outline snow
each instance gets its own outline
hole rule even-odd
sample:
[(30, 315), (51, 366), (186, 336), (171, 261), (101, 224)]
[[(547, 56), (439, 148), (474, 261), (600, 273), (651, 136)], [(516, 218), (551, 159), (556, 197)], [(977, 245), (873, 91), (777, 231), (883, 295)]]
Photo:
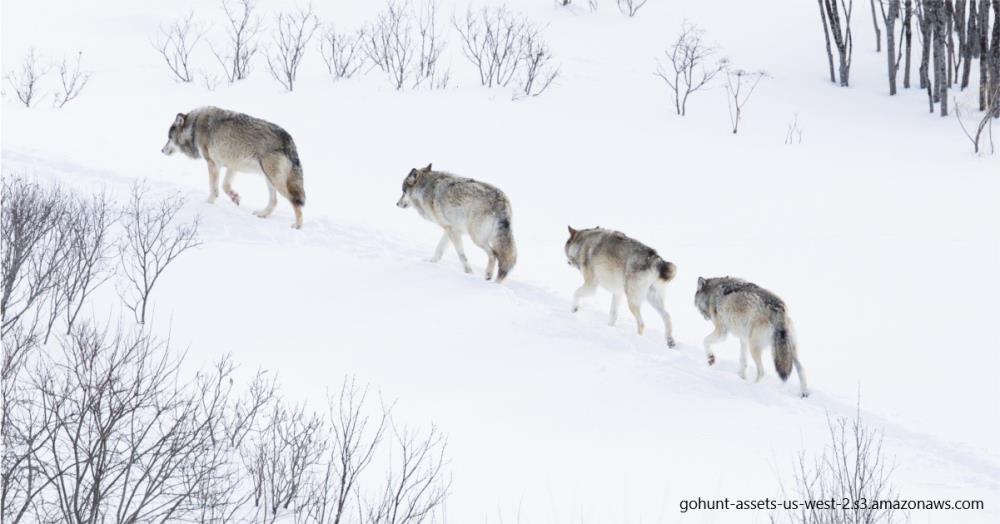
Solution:
[[(295, 93), (284, 93), (259, 60), (250, 80), (213, 90), (173, 82), (150, 42), (160, 24), (191, 9), (220, 37), (219, 10), (215, 1), (75, 3), (10, 0), (3, 5), (3, 70), (13, 69), (30, 46), (55, 59), (83, 49), (83, 66), (96, 71), (90, 86), (63, 110), (20, 107), (8, 90), (2, 104), (3, 169), (87, 190), (100, 186), (121, 194), (133, 180), (145, 179), (160, 193), (179, 191), (189, 199), (188, 214), (201, 214), (204, 246), (178, 259), (154, 294), (158, 324), (198, 367), (229, 351), (246, 367), (275, 370), (289, 395), (319, 401), (349, 373), (380, 388), (408, 421), (434, 422), (448, 435), (453, 487), (446, 509), (449, 522), (676, 522), (681, 499), (776, 497), (798, 451), (820, 452), (826, 443), (826, 417), (852, 414), (859, 392), (866, 421), (885, 429), (886, 447), (898, 462), (895, 483), (904, 498), (983, 499), (986, 511), (916, 513), (914, 522), (995, 522), (1000, 516), (999, 332), (1000, 252), (1000, 156), (973, 156), (953, 117), (927, 115), (924, 94), (915, 88), (888, 99), (883, 55), (874, 53), (868, 13), (855, 12), (856, 47), (851, 89), (829, 84), (815, 4), (782, 1), (779, 15), (752, 2), (654, 1), (630, 20), (605, 0), (597, 13), (523, 0), (506, 2), (541, 23), (562, 67), (556, 86), (539, 98), (511, 102), (508, 91), (480, 89), (448, 28), (453, 89), (396, 92), (377, 74), (333, 84), (312, 46)], [(291, 208), (282, 200), (274, 217), (261, 221), (249, 213), (265, 203), (264, 182), (252, 174), (236, 177), (242, 208), (223, 198), (208, 206), (204, 162), (159, 154), (173, 115), (204, 104), (236, 109), (279, 123), (294, 136), (304, 165), (308, 197), (303, 230), (291, 231)], [(464, 275), (451, 248), (440, 264), (427, 263), (440, 232), (413, 212), (393, 206), (407, 171), (426, 164), (493, 183), (505, 191), (513, 204), (519, 263), (502, 286), (481, 279), (486, 257), (466, 243), (476, 273)], [(774, 291), (789, 304), (814, 396), (800, 400), (795, 376), (783, 385), (769, 366), (760, 385), (736, 377), (737, 343), (732, 339), (715, 349), (721, 362), (709, 369), (699, 343), (711, 329), (692, 306), (697, 276), (745, 277)], [(679, 271), (666, 293), (679, 349), (667, 350), (655, 312), (646, 308), (647, 334), (639, 338), (626, 311), (613, 328), (605, 325), (610, 296), (600, 292), (576, 315), (569, 313), (571, 295), (582, 279), (562, 255), (567, 226), (616, 228), (658, 249)], [(698, 24), (738, 66), (770, 72), (751, 99), (739, 136), (730, 135), (722, 89), (693, 94), (687, 118), (675, 116), (665, 86), (651, 72), (683, 20)], [(372, 16), (379, 2), (341, 1), (314, 6), (324, 19), (349, 29)], [(702, 512), (684, 514), (687, 522), (766, 522), (766, 513)], [(802, 145), (784, 145), (785, 130), (796, 113), (804, 132)], [(199, 67), (218, 68), (204, 44), (196, 57)], [(442, 23), (466, 5), (442, 1)], [(289, 3), (267, 3), (267, 14)]]

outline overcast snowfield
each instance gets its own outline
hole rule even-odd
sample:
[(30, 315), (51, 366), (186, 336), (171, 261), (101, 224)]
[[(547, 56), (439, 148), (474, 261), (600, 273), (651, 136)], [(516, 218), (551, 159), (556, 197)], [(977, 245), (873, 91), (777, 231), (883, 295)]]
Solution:
[[(1000, 522), (1000, 299), (1000, 155), (975, 157), (954, 118), (926, 114), (925, 94), (913, 88), (890, 100), (867, 11), (856, 8), (852, 88), (829, 84), (816, 2), (653, 0), (634, 18), (623, 17), (609, 0), (595, 13), (542, 0), (507, 0), (541, 25), (562, 69), (556, 83), (541, 97), (511, 102), (508, 90), (481, 89), (447, 19), (465, 10), (465, 0), (440, 2), (453, 84), (448, 90), (395, 92), (378, 72), (334, 84), (312, 43), (294, 93), (284, 92), (258, 61), (249, 80), (214, 90), (174, 81), (150, 42), (160, 25), (194, 8), (199, 19), (216, 22), (208, 38), (222, 38), (217, 1), (93, 2), (8, 0), (3, 4), (3, 71), (14, 68), (30, 46), (51, 59), (83, 50), (83, 65), (95, 74), (81, 97), (58, 111), (47, 101), (25, 110), (7, 90), (2, 107), (3, 174), (22, 173), (88, 192), (98, 188), (125, 195), (131, 182), (145, 179), (155, 194), (179, 192), (187, 198), (186, 215), (201, 214), (203, 246), (177, 259), (154, 294), (156, 325), (175, 347), (187, 348), (192, 370), (230, 352), (245, 369), (266, 368), (279, 374), (285, 395), (319, 402), (350, 373), (397, 401), (396, 414), (421, 425), (433, 421), (447, 436), (453, 486), (446, 507), (446, 522), (767, 522), (767, 512), (679, 512), (681, 499), (778, 497), (798, 452), (820, 453), (827, 442), (827, 416), (851, 415), (859, 393), (866, 422), (885, 430), (885, 447), (897, 463), (894, 481), (902, 499), (983, 499), (985, 511), (913, 512), (911, 522)], [(293, 231), (287, 201), (266, 221), (249, 214), (266, 199), (262, 177), (243, 173), (236, 180), (242, 207), (223, 197), (209, 206), (205, 162), (159, 154), (174, 115), (205, 104), (235, 109), (278, 123), (293, 135), (303, 162), (308, 196), (303, 230)], [(439, 169), (492, 182), (512, 199), (519, 262), (503, 285), (482, 280), (485, 256), (466, 243), (476, 273), (465, 276), (451, 248), (439, 265), (427, 262), (439, 237), (437, 227), (394, 205), (405, 173), (430, 161)], [(750, 279), (776, 292), (788, 302), (814, 395), (800, 400), (796, 377), (782, 384), (769, 362), (761, 384), (745, 383), (735, 374), (739, 346), (733, 338), (716, 348), (719, 364), (708, 368), (700, 343), (711, 328), (692, 305), (697, 277), (728, 275)], [(569, 312), (571, 295), (582, 279), (562, 255), (567, 226), (616, 228), (651, 245), (679, 269), (666, 291), (678, 349), (667, 349), (654, 311), (646, 308), (647, 334), (638, 337), (629, 314), (606, 326), (609, 295), (600, 291), (576, 316)], [(770, 72), (751, 100), (739, 135), (731, 135), (722, 88), (693, 94), (686, 118), (677, 117), (654, 65), (685, 19), (698, 25), (737, 66)], [(323, 20), (351, 29), (371, 18), (381, 2), (342, 0), (314, 3)], [(796, 113), (803, 132), (802, 144), (784, 145), (785, 131)], [(217, 72), (218, 64), (203, 44), (194, 66)], [(270, 14), (290, 4), (266, 1), (261, 9)]]

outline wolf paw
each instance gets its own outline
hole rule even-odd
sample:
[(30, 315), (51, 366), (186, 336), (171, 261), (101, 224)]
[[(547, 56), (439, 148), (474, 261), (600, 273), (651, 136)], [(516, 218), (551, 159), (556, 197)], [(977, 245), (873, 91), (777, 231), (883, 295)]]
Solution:
[(298, 222), (293, 222), (290, 227), (293, 229), (298, 230), (300, 230), (302, 226), (302, 224)]
[(266, 209), (262, 209), (254, 211), (253, 214), (258, 217), (264, 219), (262, 218), (267, 218), (272, 212), (272, 210), (269, 210), (265, 208)]
[(493, 277), (492, 274), (488, 273), (486, 274), (485, 275), (485, 280), (489, 281), (492, 280)]
[(669, 349), (670, 348), (674, 348), (676, 347), (676, 343), (674, 339), (673, 338), (668, 336), (666, 340)]
[(579, 310), (580, 309), (579, 306), (572, 306), (571, 308), (571, 312), (573, 313), (577, 313)]
[(236, 192), (231, 190), (227, 190), (226, 193), (227, 195), (235, 205), (239, 206), (240, 204), (240, 195)]
[(218, 195), (211, 195), (206, 199), (206, 203), (210, 204), (214, 204), (216, 200)]
[(710, 354), (707, 359), (710, 366), (714, 364), (716, 360), (714, 354)]

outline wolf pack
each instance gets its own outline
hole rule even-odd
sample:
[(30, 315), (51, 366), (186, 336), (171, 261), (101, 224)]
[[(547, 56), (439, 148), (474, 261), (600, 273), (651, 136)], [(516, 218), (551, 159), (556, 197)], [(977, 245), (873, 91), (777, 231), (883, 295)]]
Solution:
[[(161, 153), (170, 155), (178, 151), (193, 159), (205, 159), (209, 176), (209, 204), (218, 199), (220, 169), (226, 169), (221, 188), (237, 206), (242, 201), (232, 185), (235, 173), (263, 173), (269, 197), (266, 206), (253, 213), (262, 219), (271, 215), (277, 204), (277, 193), (290, 202), (295, 218), (292, 228), (302, 228), (305, 192), (302, 166), (292, 137), (280, 126), (245, 114), (213, 107), (205, 107), (176, 115)], [(486, 280), (505, 281), (518, 259), (512, 228), (512, 206), (503, 191), (488, 183), (435, 170), (432, 165), (411, 169), (404, 178), (398, 208), (414, 207), (421, 217), (440, 226), (443, 232), (431, 260), (439, 262), (450, 242), (466, 273), (473, 273), (462, 243), (465, 236), (487, 254)], [(675, 347), (671, 318), (665, 306), (666, 285), (677, 275), (676, 265), (662, 258), (656, 250), (621, 232), (602, 228), (576, 229), (570, 226), (564, 249), (568, 264), (580, 271), (584, 281), (572, 296), (572, 312), (578, 312), (581, 301), (601, 287), (612, 294), (608, 325), (615, 325), (623, 296), (641, 336), (646, 326), (640, 309), (647, 301), (663, 320), (667, 347)], [(784, 301), (770, 291), (743, 279), (728, 277), (698, 278), (694, 303), (701, 315), (714, 326), (703, 342), (709, 366), (717, 361), (711, 347), (731, 334), (740, 339), (739, 376), (747, 380), (747, 353), (755, 360), (755, 382), (763, 377), (762, 351), (770, 345), (777, 375), (786, 381), (794, 367), (803, 397), (810, 395), (805, 374), (798, 357), (793, 326)]]

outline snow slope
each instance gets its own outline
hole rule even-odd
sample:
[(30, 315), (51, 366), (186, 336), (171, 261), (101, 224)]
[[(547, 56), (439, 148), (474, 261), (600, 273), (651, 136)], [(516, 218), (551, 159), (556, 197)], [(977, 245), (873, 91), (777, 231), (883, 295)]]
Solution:
[[(852, 413), (859, 389), (867, 419), (886, 430), (886, 446), (899, 462), (896, 483), (905, 498), (984, 499), (983, 511), (915, 513), (914, 522), (991, 522), (1000, 517), (1000, 416), (998, 301), (1000, 160), (971, 156), (954, 120), (926, 115), (921, 92), (886, 99), (881, 56), (871, 53), (868, 21), (859, 14), (853, 88), (841, 90), (828, 84), (814, 4), (781, 1), (781, 26), (763, 30), (752, 23), (768, 16), (753, 2), (652, 1), (634, 20), (621, 16), (609, 1), (595, 14), (524, 0), (507, 2), (542, 23), (563, 68), (559, 83), (541, 98), (511, 102), (507, 93), (478, 88), (451, 35), (453, 90), (394, 92), (376, 75), (333, 85), (313, 48), (295, 93), (283, 93), (259, 65), (251, 80), (215, 90), (173, 83), (149, 42), (159, 24), (194, 7), (205, 20), (218, 16), (215, 2), (188, 1), (148, 5), (117, 0), (92, 8), (68, 1), (3, 3), (3, 66), (9, 71), (32, 44), (50, 57), (84, 50), (84, 64), (96, 71), (91, 87), (63, 110), (18, 107), (7, 93), (2, 106), (3, 168), (78, 187), (123, 191), (135, 179), (148, 179), (157, 192), (181, 191), (202, 219), (205, 246), (179, 259), (156, 292), (156, 315), (197, 365), (230, 351), (243, 365), (276, 370), (290, 394), (319, 400), (349, 372), (380, 387), (407, 419), (436, 422), (448, 435), (454, 486), (447, 506), (449, 522), (765, 522), (766, 513), (678, 513), (680, 499), (777, 496), (797, 451), (823, 449), (827, 417)], [(248, 213), (264, 203), (264, 183), (252, 174), (237, 177), (243, 208), (222, 200), (208, 207), (204, 164), (158, 154), (174, 113), (211, 103), (279, 122), (295, 137), (305, 169), (308, 197), (304, 230), (290, 231), (291, 212), (283, 201), (274, 217), (263, 222)], [(481, 281), (485, 258), (467, 244), (477, 274), (464, 276), (451, 251), (438, 266), (427, 262), (439, 235), (434, 226), (393, 205), (407, 170), (431, 161), (439, 168), (489, 181), (506, 190), (513, 203), (519, 263), (503, 286)], [(736, 375), (737, 344), (731, 340), (715, 351), (722, 363), (709, 369), (698, 345), (710, 328), (692, 306), (696, 277), (727, 274), (748, 278), (777, 292), (789, 303), (814, 395), (798, 400), (795, 379), (783, 385), (769, 368), (762, 384), (745, 384)], [(613, 329), (606, 326), (607, 294), (599, 293), (576, 315), (569, 313), (569, 297), (581, 280), (562, 255), (566, 224), (617, 228), (655, 247), (680, 269), (666, 299), (680, 348), (668, 351), (652, 310), (646, 310), (649, 332), (639, 338), (627, 313)], [(686, 119), (674, 116), (653, 62), (685, 19), (699, 24), (738, 65), (772, 73), (752, 100), (740, 136), (729, 135), (722, 90), (695, 94)], [(324, 18), (349, 27), (368, 18), (378, 3), (341, 1), (317, 7)], [(784, 131), (796, 112), (805, 131), (802, 145), (783, 145)], [(443, 2), (445, 17), (466, 2)], [(198, 63), (214, 66), (204, 47)]]

